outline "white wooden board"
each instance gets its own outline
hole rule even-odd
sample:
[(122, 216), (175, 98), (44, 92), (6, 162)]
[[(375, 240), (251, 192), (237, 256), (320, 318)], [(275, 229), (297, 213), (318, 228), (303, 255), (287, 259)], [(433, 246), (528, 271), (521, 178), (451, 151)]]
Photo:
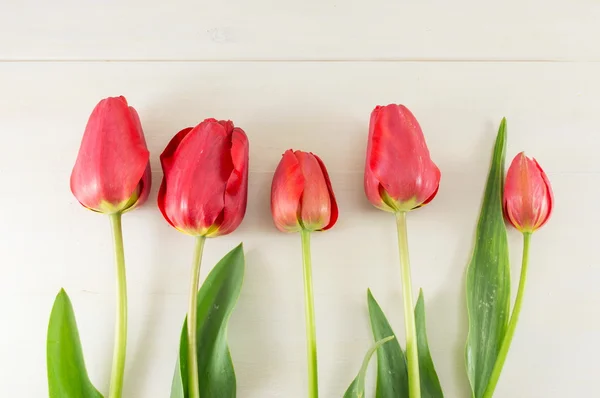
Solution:
[[(281, 234), (273, 227), (269, 210), (270, 182), (281, 153), (290, 147), (317, 152), (327, 164), (340, 207), (340, 220), (333, 230), (314, 236), (313, 245), (321, 397), (340, 397), (356, 373), (371, 340), (366, 307), (366, 289), (370, 286), (403, 341), (401, 293), (393, 217), (372, 208), (363, 194), (362, 177), (369, 113), (376, 104), (406, 103), (421, 122), (433, 157), (443, 172), (439, 195), (431, 205), (410, 215), (409, 228), (414, 284), (425, 289), (430, 347), (447, 398), (469, 397), (463, 354), (466, 331), (464, 278), (491, 149), (500, 118), (508, 117), (509, 158), (522, 150), (536, 157), (547, 171), (556, 195), (556, 210), (550, 223), (534, 237), (529, 280), (522, 317), (495, 397), (500, 398), (597, 397), (600, 347), (600, 255), (596, 249), (600, 190), (600, 46), (600, 3), (594, 0), (553, 1), (329, 0), (285, 1), (115, 0), (0, 0), (0, 389), (0, 397), (37, 398), (46, 396), (45, 333), (52, 302), (59, 287), (66, 287), (75, 306), (88, 369), (95, 386), (108, 391), (114, 316), (114, 279), (108, 220), (83, 209), (71, 195), (68, 182), (87, 117), (99, 99), (124, 94), (141, 116), (151, 154), (154, 186), (148, 205), (124, 217), (130, 303), (130, 323), (125, 398), (167, 398), (175, 364), (180, 329), (186, 306), (192, 240), (169, 227), (156, 208), (156, 194), (162, 175), (157, 157), (174, 133), (207, 117), (230, 118), (250, 137), (250, 187), (247, 217), (235, 234), (208, 241), (202, 276), (229, 250), (243, 240), (247, 257), (247, 276), (228, 331), (237, 374), (239, 398), (300, 398), (306, 396), (305, 342), (299, 236)], [(514, 271), (522, 250), (518, 233), (509, 233)]]
[(115, 60), (191, 60), (432, 60), (600, 60), (600, 48), (597, 44), (600, 33), (600, 3), (594, 0), (547, 1), (535, 0), (507, 0), (498, 2), (474, 0), (429, 0), (421, 1), (399, 0), (308, 0), (304, 1), (248, 0), (209, 1), (205, 0), (100, 0), (1, 0), (0, 5), (0, 60)]
[[(114, 281), (108, 220), (79, 206), (69, 191), (68, 180), (88, 114), (101, 97), (124, 94), (139, 111), (152, 155), (154, 189), (147, 206), (124, 217), (131, 314), (125, 397), (168, 397), (176, 356), (180, 325), (185, 312), (192, 240), (169, 227), (156, 208), (156, 190), (162, 177), (157, 155), (177, 130), (207, 117), (230, 118), (247, 131), (251, 144), (250, 189), (247, 217), (235, 234), (208, 241), (203, 276), (221, 256), (242, 240), (247, 252), (247, 278), (228, 332), (242, 398), (306, 397), (303, 303), (299, 236), (276, 232), (269, 215), (270, 178), (283, 150), (292, 147), (318, 152), (328, 166), (340, 207), (340, 221), (331, 231), (314, 236), (314, 267), (321, 388), (322, 397), (340, 397), (354, 376), (371, 341), (365, 302), (366, 289), (370, 286), (402, 339), (403, 333), (399, 273), (392, 216), (372, 208), (362, 193), (362, 174), (369, 113), (376, 104), (399, 102), (407, 104), (421, 121), (433, 157), (442, 171), (442, 186), (434, 203), (409, 215), (414, 284), (425, 289), (431, 350), (447, 397), (468, 397), (463, 355), (466, 327), (464, 276), (493, 140), (501, 116), (509, 118), (509, 157), (522, 150), (537, 157), (548, 173), (556, 193), (556, 211), (550, 223), (534, 237), (529, 282), (521, 321), (496, 396), (500, 398), (547, 398), (593, 396), (597, 391), (599, 340), (600, 273), (596, 231), (599, 224), (600, 165), (598, 161), (600, 92), (597, 63), (361, 62), (325, 63), (321, 62), (118, 62), (0, 63), (0, 203), (0, 276), (0, 397), (38, 398), (47, 395), (45, 368), (45, 332), (49, 313), (56, 290), (65, 286), (75, 306), (91, 379), (102, 390), (107, 391), (112, 344)], [(517, 265), (521, 248), (518, 233), (510, 231), (511, 255)]]

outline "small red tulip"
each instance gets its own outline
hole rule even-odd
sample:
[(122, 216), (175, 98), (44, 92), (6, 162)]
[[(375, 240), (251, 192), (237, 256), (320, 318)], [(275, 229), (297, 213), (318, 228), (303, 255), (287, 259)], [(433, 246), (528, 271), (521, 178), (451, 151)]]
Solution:
[(390, 212), (407, 211), (427, 204), (434, 198), (438, 191), (441, 175), (440, 171), (431, 158), (420, 126), (413, 114), (404, 106), (392, 104), (385, 106), (377, 106), (371, 114), (364, 180), (365, 191), (369, 200), (374, 206)]
[(553, 209), (553, 193), (547, 176), (535, 159), (526, 157), (522, 151), (513, 160), (507, 172), (503, 204), (505, 216), (514, 227), (520, 231), (530, 233), (538, 229), (548, 221)]
[(158, 196), (158, 205), (165, 219), (175, 228), (190, 235), (212, 237), (228, 234), (235, 230), (241, 223), (246, 211), (248, 182), (249, 145), (247, 137), (243, 130), (234, 126), (232, 121), (219, 121), (211, 118), (205, 120), (195, 127), (186, 128), (175, 135), (163, 152), (160, 157), (164, 175)]
[(314, 154), (300, 151), (286, 150), (274, 174), (271, 193), (271, 209), (274, 222), (277, 228), (284, 232), (297, 232), (303, 229), (309, 231), (327, 230), (334, 225), (338, 217), (338, 208), (327, 171), (321, 159)]
[(110, 214), (128, 211), (140, 205), (147, 199), (150, 190), (151, 178), (148, 152), (139, 116), (133, 107), (129, 107), (125, 98), (121, 96), (104, 99), (97, 104), (90, 117), (85, 130), (76, 162), (71, 175), (70, 183), (71, 191), (82, 205), (94, 211)]

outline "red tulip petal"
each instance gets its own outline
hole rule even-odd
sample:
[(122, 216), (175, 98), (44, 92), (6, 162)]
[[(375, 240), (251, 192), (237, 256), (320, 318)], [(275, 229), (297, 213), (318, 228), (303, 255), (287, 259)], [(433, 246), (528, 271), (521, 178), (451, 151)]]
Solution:
[(231, 157), (233, 164), (233, 169), (226, 186), (225, 193), (225, 202), (223, 220), (219, 225), (217, 235), (224, 235), (229, 233), (236, 229), (242, 221), (246, 212), (248, 184), (249, 145), (247, 137), (243, 130), (239, 128), (234, 128), (231, 137)]
[(526, 157), (524, 153), (520, 153), (513, 160), (508, 170), (506, 178), (504, 197), (504, 203), (505, 215), (512, 224), (518, 229), (524, 232), (532, 232), (545, 224), (549, 217), (552, 210), (553, 202), (553, 194), (547, 177), (537, 162), (533, 159)]
[(331, 215), (331, 199), (323, 171), (319, 163), (313, 154), (300, 151), (295, 151), (295, 155), (300, 165), (305, 181), (300, 207), (301, 221), (304, 227), (310, 230), (321, 230), (330, 223)]
[(337, 221), (338, 217), (338, 208), (334, 193), (332, 187), (329, 175), (323, 161), (318, 156), (313, 154), (319, 165), (322, 171), (326, 183), (330, 198), (331, 208), (331, 212), (329, 222), (322, 230), (327, 230), (334, 226)]
[(547, 203), (546, 213), (544, 218), (538, 226), (537, 228), (539, 228), (546, 224), (550, 217), (553, 211), (554, 199), (553, 191), (549, 180), (546, 174), (537, 161), (534, 158), (533, 160), (543, 180), (545, 187), (545, 193), (544, 195), (546, 198), (545, 202)]
[(147, 147), (145, 138), (143, 132), (143, 130), (140, 118), (138, 112), (133, 107), (129, 106), (128, 108), (131, 116), (136, 127), (138, 133), (145, 147)]
[(528, 214), (523, 214), (524, 211), (530, 213), (525, 209), (530, 208), (530, 189), (527, 180), (527, 160), (523, 153), (519, 153), (512, 161), (507, 172), (505, 183), (504, 199), (507, 217), (512, 224), (520, 230), (529, 226), (524, 224), (532, 217)]
[(375, 121), (381, 107), (377, 106), (373, 111), (371, 115), (369, 127), (369, 135), (367, 147), (367, 151), (364, 176), (364, 187), (367, 198), (375, 207), (388, 211), (395, 211), (388, 206), (383, 200), (380, 194), (380, 183), (371, 168), (372, 146), (375, 125)]
[(230, 141), (225, 127), (215, 121), (209, 120), (203, 122), (190, 131), (180, 142), (172, 157), (172, 161), (165, 169), (166, 189), (164, 195), (164, 208), (169, 220), (179, 229), (195, 233), (203, 233), (214, 224), (224, 208), (224, 190), (233, 168), (230, 152)]
[(281, 160), (276, 170), (273, 178), (271, 194), (271, 210), (274, 222), (277, 228), (284, 232), (298, 231), (300, 229), (299, 214), (300, 202), (304, 188), (305, 180), (299, 163), (292, 150), (287, 150), (283, 155)]
[(432, 162), (433, 168), (433, 174), (435, 179), (437, 179), (437, 184), (435, 187), (435, 191), (427, 198), (420, 204), (415, 207), (415, 209), (426, 205), (432, 201), (437, 195), (439, 190), (439, 184), (441, 180), (441, 172), (437, 166)]
[[(148, 161), (146, 168), (138, 186), (138, 198), (134, 205), (126, 210), (129, 211), (145, 203), (150, 193), (152, 180), (150, 162)], [(145, 147), (146, 145), (146, 141), (144, 136), (140, 118), (137, 112), (133, 107), (129, 107), (130, 112), (137, 128), (138, 134), (140, 135)]]
[(224, 127), (228, 134), (231, 134), (233, 131), (235, 127), (233, 122), (229, 120), (220, 120), (210, 119), (211, 121), (215, 121)]
[(192, 131), (193, 127), (188, 127), (178, 132), (170, 141), (166, 147), (163, 151), (160, 156), (161, 165), (165, 174), (169, 172), (171, 168), (173, 160), (173, 157), (182, 140)]
[(537, 229), (546, 222), (548, 214), (550, 210), (547, 187), (546, 183), (547, 179), (543, 178), (539, 166), (536, 161), (525, 157), (527, 165), (528, 179), (529, 189), (531, 193), (530, 202), (531, 207), (529, 212), (532, 224), (534, 230)]
[(367, 198), (377, 208), (390, 212), (394, 212), (396, 210), (391, 207), (383, 200), (382, 193), (385, 191), (371, 168), (372, 156), (373, 151), (372, 148), (373, 137), (375, 128), (375, 122), (382, 106), (377, 106), (371, 114), (369, 126), (369, 134), (365, 166), (364, 179), (364, 187)]
[(166, 182), (166, 178), (170, 171), (172, 166), (174, 154), (181, 142), (189, 132), (194, 128), (188, 127), (178, 132), (170, 141), (167, 146), (163, 151), (160, 156), (161, 165), (163, 170), (163, 178), (159, 189), (157, 201), (159, 209), (164, 217), (171, 225), (175, 227), (173, 223), (169, 218), (166, 212), (165, 205), (165, 198), (167, 186)]
[(71, 189), (76, 198), (86, 207), (96, 209), (103, 203), (117, 205), (127, 201), (135, 191), (144, 173), (149, 161), (149, 153), (146, 147), (139, 123), (133, 116), (124, 97), (103, 99), (95, 108), (90, 117), (84, 133), (79, 152), (71, 177)]
[(170, 219), (166, 211), (165, 205), (166, 187), (166, 180), (164, 175), (158, 192), (157, 201), (158, 208), (165, 219), (171, 226), (176, 227)]
[[(379, 107), (374, 110), (371, 121), (367, 165), (373, 173), (374, 177), (391, 197), (400, 204), (405, 202), (421, 204), (433, 195), (439, 187), (440, 171), (431, 159), (422, 131), (414, 115), (405, 107), (401, 105), (389, 105), (384, 107)], [(374, 192), (369, 195), (374, 198)]]
[(141, 206), (148, 198), (150, 191), (152, 180), (152, 176), (150, 164), (148, 164), (144, 172), (144, 174), (140, 182), (140, 195), (137, 201), (134, 206), (135, 207)]

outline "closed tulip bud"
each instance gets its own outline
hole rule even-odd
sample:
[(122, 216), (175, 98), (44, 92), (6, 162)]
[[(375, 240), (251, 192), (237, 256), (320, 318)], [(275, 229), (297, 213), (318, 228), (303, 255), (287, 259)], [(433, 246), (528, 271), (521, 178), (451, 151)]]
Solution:
[(547, 176), (535, 159), (526, 157), (522, 151), (513, 160), (508, 170), (506, 178), (503, 204), (505, 216), (514, 227), (523, 233), (531, 233), (538, 229), (548, 221), (553, 209), (553, 193)]
[(326, 230), (332, 227), (338, 219), (338, 209), (327, 171), (321, 159), (314, 154), (300, 151), (286, 150), (274, 174), (271, 193), (271, 209), (274, 222), (277, 228), (284, 232), (297, 232), (301, 230), (311, 231)]
[(70, 183), (71, 191), (82, 205), (94, 211), (109, 214), (125, 212), (139, 206), (147, 199), (150, 190), (151, 178), (148, 152), (139, 117), (134, 108), (129, 107), (124, 97), (114, 97), (101, 100), (91, 114), (85, 130), (76, 162), (71, 175)]
[(440, 171), (431, 159), (420, 125), (414, 116), (405, 106), (392, 104), (385, 106), (377, 106), (371, 114), (364, 180), (365, 192), (370, 202), (376, 207), (391, 212), (408, 211), (422, 206), (430, 202), (438, 192), (441, 175)]
[(205, 120), (195, 127), (182, 130), (170, 141), (160, 157), (164, 175), (158, 196), (158, 205), (165, 219), (174, 227), (182, 232), (195, 236), (213, 237), (228, 234), (235, 230), (241, 223), (246, 211), (248, 182), (249, 145), (247, 137), (243, 130), (234, 126), (231, 121), (218, 121), (212, 118)]

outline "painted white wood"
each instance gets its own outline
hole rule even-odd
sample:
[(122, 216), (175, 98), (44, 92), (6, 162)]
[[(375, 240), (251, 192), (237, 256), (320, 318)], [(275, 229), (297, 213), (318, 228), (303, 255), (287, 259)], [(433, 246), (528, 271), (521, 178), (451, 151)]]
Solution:
[[(156, 208), (156, 192), (162, 176), (157, 156), (175, 132), (206, 117), (230, 118), (247, 131), (252, 151), (248, 214), (236, 233), (207, 242), (203, 278), (217, 260), (242, 240), (248, 257), (244, 289), (228, 330), (241, 398), (305, 397), (306, 382), (300, 236), (282, 234), (273, 227), (269, 210), (270, 180), (282, 152), (291, 146), (319, 153), (330, 170), (340, 207), (340, 222), (330, 231), (314, 235), (313, 245), (321, 397), (340, 397), (356, 373), (371, 340), (365, 303), (366, 289), (371, 287), (401, 339), (404, 334), (395, 232), (392, 216), (372, 208), (362, 192), (362, 174), (369, 113), (376, 104), (402, 101), (412, 109), (423, 126), (433, 157), (443, 171), (439, 195), (430, 205), (408, 216), (414, 284), (425, 289), (430, 346), (447, 398), (469, 396), (463, 356), (466, 327), (464, 274), (470, 251), (492, 144), (500, 117), (508, 117), (509, 158), (522, 150), (536, 157), (547, 171), (556, 194), (556, 211), (548, 225), (534, 236), (529, 281), (522, 316), (496, 397), (551, 398), (595, 395), (597, 388), (595, 359), (600, 352), (598, 311), (600, 271), (596, 229), (599, 223), (600, 169), (597, 156), (600, 134), (600, 81), (595, 63), (217, 63), (146, 63), (0, 63), (0, 229), (0, 397), (38, 398), (46, 396), (45, 351), (46, 326), (54, 295), (64, 285), (74, 303), (91, 380), (104, 392), (108, 386), (113, 329), (114, 283), (108, 219), (81, 208), (69, 191), (68, 180), (88, 114), (102, 96), (125, 94), (140, 113), (152, 156), (154, 187), (148, 205), (123, 217), (131, 307), (125, 397), (168, 397), (186, 299), (193, 240), (169, 227)], [(515, 284), (521, 247), (517, 232), (509, 232)]]
[(70, 59), (123, 60), (171, 59), (184, 60), (342, 60), (346, 59), (437, 60), (600, 60), (600, 47), (596, 44), (600, 33), (600, 3), (593, 0), (507, 0), (499, 2), (472, 0), (432, 0), (418, 1), (396, 0), (308, 0), (304, 1), (246, 0), (209, 1), (205, 0), (101, 0), (2, 0), (0, 11), (0, 60)]

